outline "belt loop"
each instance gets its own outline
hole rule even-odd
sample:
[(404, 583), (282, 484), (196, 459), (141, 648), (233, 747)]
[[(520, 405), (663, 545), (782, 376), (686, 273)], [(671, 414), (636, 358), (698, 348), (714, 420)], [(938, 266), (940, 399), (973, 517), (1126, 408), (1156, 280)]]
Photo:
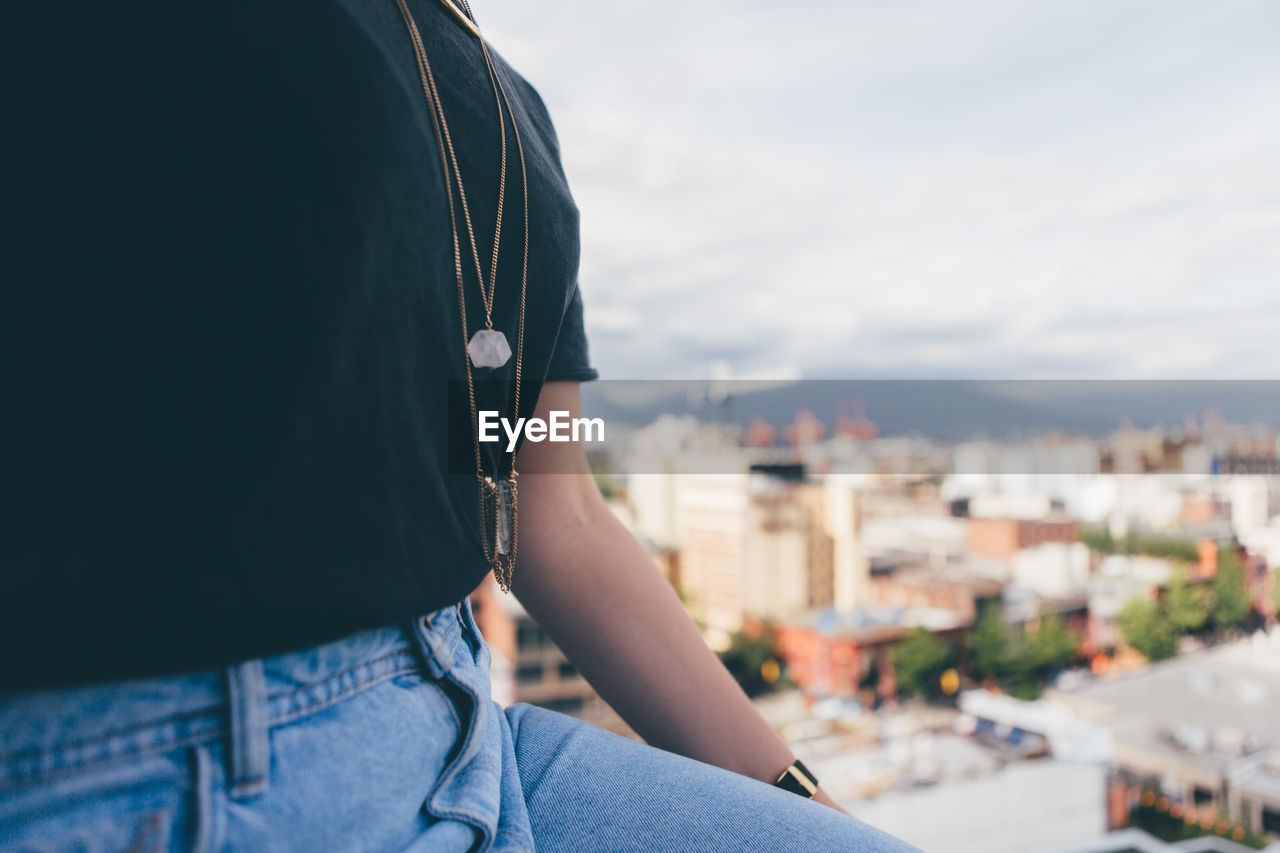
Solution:
[(256, 797), (267, 790), (270, 753), (267, 719), (267, 693), (262, 661), (255, 659), (227, 668), (230, 711), (229, 723), (230, 739), (228, 777), (231, 797), (237, 799)]
[(448, 673), (454, 662), (451, 648), (447, 644), (446, 638), (435, 631), (431, 622), (434, 613), (419, 618), (404, 626), (404, 630), (412, 645), (413, 651), (426, 677), (434, 681), (439, 681)]

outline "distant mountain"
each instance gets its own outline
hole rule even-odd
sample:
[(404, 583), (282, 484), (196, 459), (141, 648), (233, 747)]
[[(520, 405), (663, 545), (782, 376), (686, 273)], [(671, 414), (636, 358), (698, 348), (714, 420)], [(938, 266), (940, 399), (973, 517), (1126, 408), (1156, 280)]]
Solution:
[(767, 384), (744, 381), (637, 381), (615, 380), (584, 385), (584, 408), (588, 414), (622, 424), (643, 425), (663, 414), (697, 416), (700, 420), (745, 425), (757, 416), (778, 429), (792, 422), (798, 410), (808, 410), (832, 430), (841, 413), (850, 418), (862, 412), (886, 435), (920, 434), (948, 442), (984, 435), (996, 439), (1054, 432), (1099, 436), (1114, 431), (1124, 419), (1141, 428), (1155, 426), (1180, 427), (1189, 414), (1203, 425), (1205, 411), (1212, 410), (1229, 422), (1280, 426), (1280, 382), (1262, 381), (809, 380)]

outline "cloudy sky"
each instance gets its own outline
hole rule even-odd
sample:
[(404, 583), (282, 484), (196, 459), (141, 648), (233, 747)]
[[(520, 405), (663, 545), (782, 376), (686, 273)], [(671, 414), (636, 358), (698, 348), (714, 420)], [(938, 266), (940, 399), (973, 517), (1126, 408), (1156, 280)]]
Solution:
[(1066, 3), (1025, 0), (817, 0), (801, 4), (746, 0), (473, 0), (492, 44), (540, 89), (556, 121), (566, 167), (584, 219), (582, 282), (595, 362), (607, 378), (707, 377), (718, 360), (736, 375), (801, 375), (807, 377), (1280, 378), (1280, 4), (1270, 0), (1072, 0)]

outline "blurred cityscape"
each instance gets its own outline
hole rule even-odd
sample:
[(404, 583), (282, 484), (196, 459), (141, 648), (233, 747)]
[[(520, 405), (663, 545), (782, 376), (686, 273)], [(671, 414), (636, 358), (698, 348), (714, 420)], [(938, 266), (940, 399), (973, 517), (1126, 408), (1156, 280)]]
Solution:
[[(537, 85), (554, 116), (566, 170), (582, 211), (581, 281), (594, 363), (608, 379), (586, 386), (594, 414), (619, 414), (595, 387), (612, 382), (717, 378), (716, 362), (754, 379), (804, 379), (729, 418), (699, 421), (683, 412), (637, 419), (595, 462), (602, 490), (678, 591), (709, 641), (797, 753), (852, 812), (931, 851), (1238, 850), (1263, 848), (1280, 834), (1280, 637), (1276, 630), (1280, 472), (1275, 431), (1230, 422), (1280, 424), (1280, 396), (1223, 379), (1266, 379), (1274, 371), (1280, 5), (1254, 0), (1226, 3), (828, 3), (805, 6), (807, 26), (783, 3), (486, 3), (480, 11), (499, 51)], [(508, 699), (542, 703), (624, 732), (625, 728), (510, 598), (480, 593)], [(922, 392), (893, 383), (857, 389), (866, 409), (830, 410), (802, 397), (815, 391), (815, 379), (1029, 379), (1022, 388), (950, 384)], [(1158, 388), (1085, 383), (1073, 397), (1039, 380), (1204, 379), (1228, 397), (1183, 420), (1184, 385), (1162, 405)], [(1146, 409), (1124, 408), (1136, 422), (1163, 429), (1120, 424), (1111, 403), (1143, 391)]]
[[(1280, 434), (1268, 427), (1240, 427), (1213, 413), (1169, 429), (1123, 426), (1103, 437), (1048, 435), (1017, 441), (937, 441), (914, 435), (885, 435), (865, 413), (839, 417), (832, 428), (805, 410), (779, 429), (757, 418), (740, 427), (665, 415), (631, 435), (627, 444), (646, 464), (599, 459), (598, 482), (618, 516), (637, 534), (735, 677), (834, 798), (859, 817), (933, 852), (1279, 849), (1280, 785), (1280, 630), (1276, 625), (1280, 555)], [(494, 684), (499, 701), (529, 701), (631, 734), (514, 600), (485, 586), (474, 595), (479, 619), (495, 651)], [(739, 473), (626, 473), (695, 470), (710, 454)]]

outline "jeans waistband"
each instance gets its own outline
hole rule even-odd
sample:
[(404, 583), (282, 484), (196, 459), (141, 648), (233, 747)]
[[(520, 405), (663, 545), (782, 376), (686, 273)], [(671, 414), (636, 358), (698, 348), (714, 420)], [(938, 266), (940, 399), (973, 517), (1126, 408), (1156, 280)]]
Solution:
[(311, 715), (382, 681), (413, 672), (438, 681), (469, 653), (467, 634), (475, 630), (469, 602), (465, 600), (407, 624), (364, 631), (321, 646), (244, 662), (223, 669), (97, 685), (0, 695), (0, 788), (54, 775), (96, 763), (227, 738), (229, 772), (233, 795), (251, 796), (265, 788), (268, 757), (267, 734), (270, 728)]

